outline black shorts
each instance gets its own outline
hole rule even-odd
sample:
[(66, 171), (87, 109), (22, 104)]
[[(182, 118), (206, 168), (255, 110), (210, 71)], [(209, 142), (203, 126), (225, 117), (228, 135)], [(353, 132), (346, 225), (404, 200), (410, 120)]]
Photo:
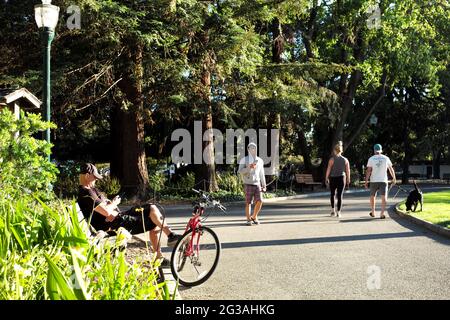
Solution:
[[(124, 228), (132, 234), (138, 234), (143, 233), (147, 231), (153, 230), (156, 226), (151, 220), (149, 216), (151, 208), (151, 204), (147, 204), (142, 206), (136, 206), (126, 211), (120, 213), (116, 218), (110, 225), (110, 228), (116, 230), (120, 227)], [(138, 209), (144, 208), (143, 213)]]

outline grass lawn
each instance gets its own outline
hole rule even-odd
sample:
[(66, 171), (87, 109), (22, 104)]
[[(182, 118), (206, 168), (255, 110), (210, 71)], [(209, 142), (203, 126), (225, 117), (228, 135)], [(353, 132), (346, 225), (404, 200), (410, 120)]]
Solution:
[[(416, 212), (410, 212), (410, 214), (416, 217), (421, 219), (450, 229), (450, 190), (445, 190), (447, 191), (428, 193), (424, 193), (424, 210), (420, 212), (420, 204), (419, 204)], [(404, 212), (406, 209), (404, 201), (397, 207)]]

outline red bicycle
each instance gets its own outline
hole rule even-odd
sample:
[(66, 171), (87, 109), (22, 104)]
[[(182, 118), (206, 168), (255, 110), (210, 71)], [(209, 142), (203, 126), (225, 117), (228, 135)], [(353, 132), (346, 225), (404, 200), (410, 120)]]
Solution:
[(212, 229), (202, 225), (209, 215), (205, 215), (205, 211), (207, 207), (216, 207), (224, 212), (227, 209), (218, 201), (213, 199), (208, 193), (193, 189), (192, 190), (199, 194), (199, 199), (193, 203), (194, 210), (183, 235), (179, 240), (172, 251), (171, 260), (171, 270), (174, 277), (181, 284), (188, 287), (195, 286), (202, 284), (212, 275), (216, 268), (219, 260), (221, 249), (221, 245), (218, 237)]

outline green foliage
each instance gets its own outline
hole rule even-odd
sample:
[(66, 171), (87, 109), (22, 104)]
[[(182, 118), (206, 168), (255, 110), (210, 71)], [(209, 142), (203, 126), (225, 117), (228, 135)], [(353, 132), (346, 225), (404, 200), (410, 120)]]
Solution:
[(295, 191), (287, 189), (285, 190), (280, 189), (274, 192), (266, 192), (262, 194), (263, 196), (263, 198), (268, 199), (277, 197), (281, 197), (294, 196), (298, 194)]
[[(450, 58), (450, 8), (447, 0), (426, 1), (402, 0), (392, 2), (368, 0), (348, 1), (296, 1), (228, 0), (212, 2), (187, 0), (121, 1), (81, 0), (77, 2), (83, 13), (82, 30), (67, 30), (60, 22), (57, 40), (53, 44), (52, 69), (55, 83), (52, 98), (58, 128), (55, 133), (59, 140), (54, 150), (63, 158), (77, 154), (100, 156), (107, 154), (100, 147), (110, 141), (112, 115), (117, 108), (132, 110), (136, 107), (126, 88), (142, 88), (143, 109), (140, 115), (146, 123), (146, 148), (162, 159), (170, 155), (170, 133), (177, 128), (191, 128), (193, 121), (205, 118), (205, 106), (211, 105), (213, 126), (221, 130), (228, 128), (281, 128), (280, 150), (282, 159), (301, 154), (305, 160), (319, 158), (325, 163), (334, 140), (352, 141), (348, 154), (352, 163), (361, 164), (369, 144), (375, 139), (382, 139), (392, 146), (400, 161), (404, 158), (449, 158), (447, 126), (449, 97), (445, 94), (449, 79), (438, 75), (448, 69)], [(5, 22), (0, 34), (5, 43), (0, 66), (0, 85), (26, 85), (32, 92), (38, 92), (40, 85), (41, 53), (34, 48), (39, 47), (39, 37), (29, 0), (0, 2), (0, 19)], [(366, 9), (378, 3), (382, 13), (380, 28), (368, 29)], [(374, 113), (378, 115), (380, 129), (367, 127), (367, 117)], [(159, 190), (163, 187), (162, 177), (154, 172), (150, 184)], [(403, 141), (398, 129), (413, 133)], [(64, 8), (73, 3), (68, 0), (60, 0), (57, 4)], [(395, 119), (406, 120), (398, 126), (391, 126)], [(70, 189), (69, 181), (64, 179), (64, 188)], [(428, 123), (418, 128), (413, 123)], [(134, 58), (142, 53), (139, 64)]]
[(59, 172), (57, 179), (54, 185), (54, 193), (60, 198), (71, 198), (76, 197), (78, 193), (79, 183), (79, 167), (80, 169), (79, 163), (67, 161), (68, 162), (63, 162), (58, 164), (58, 168)]
[(353, 187), (360, 187), (360, 181), (362, 180), (359, 172), (353, 165), (350, 169), (350, 185)]
[(281, 160), (281, 164), (293, 164), (297, 166), (300, 166), (304, 164), (304, 161), (303, 156), (299, 155), (298, 156), (292, 155), (286, 155), (288, 156), (284, 156)]
[(164, 189), (160, 189), (164, 199), (170, 199), (175, 200), (188, 199), (192, 198), (194, 194), (192, 189), (199, 186), (195, 186), (195, 174), (192, 172), (188, 172), (182, 176), (174, 183), (167, 183), (164, 187)]
[(237, 201), (241, 201), (245, 199), (245, 197), (244, 193), (236, 193), (223, 190), (220, 190), (213, 193), (212, 194), (213, 198), (224, 202)]
[(157, 284), (157, 269), (145, 260), (154, 258), (149, 254), (139, 259), (131, 265), (125, 261), (125, 252), (118, 250), (116, 243), (102, 242), (87, 237), (79, 224), (75, 207), (68, 208), (60, 202), (53, 202), (48, 205), (40, 201), (25, 196), (21, 200), (13, 201), (0, 199), (0, 300), (22, 299), (27, 300), (45, 299), (60, 300), (74, 299), (78, 300), (95, 299), (101, 300), (112, 299), (168, 299), (163, 290), (164, 283)]
[(109, 175), (105, 176), (102, 177), (104, 178), (96, 181), (96, 187), (100, 190), (106, 194), (107, 198), (111, 199), (119, 193), (121, 189), (121, 185), (119, 180), (116, 178)]
[(188, 172), (187, 174), (183, 176), (177, 184), (177, 187), (180, 188), (184, 188), (190, 190), (195, 187), (195, 176), (192, 172)]
[(241, 179), (240, 176), (230, 172), (220, 172), (222, 173), (218, 173), (217, 178), (219, 189), (222, 190), (230, 192), (234, 194), (242, 194), (243, 192), (243, 184)]
[(55, 181), (57, 172), (55, 165), (49, 162), (47, 157), (50, 153), (51, 145), (44, 140), (34, 139), (34, 135), (48, 128), (53, 128), (56, 126), (42, 121), (39, 115), (21, 113), (20, 119), (16, 119), (14, 114), (6, 108), (0, 111), (0, 198), (9, 197), (16, 198), (26, 193), (34, 193), (47, 199), (51, 193), (51, 184)]
[(157, 192), (159, 192), (164, 188), (166, 181), (166, 177), (163, 172), (159, 171), (158, 171), (150, 174), (149, 175), (149, 185), (151, 189)]

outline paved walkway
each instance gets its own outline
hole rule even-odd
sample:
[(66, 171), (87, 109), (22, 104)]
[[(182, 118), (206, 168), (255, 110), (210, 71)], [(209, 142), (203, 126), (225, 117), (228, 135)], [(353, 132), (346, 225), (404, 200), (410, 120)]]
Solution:
[[(399, 217), (391, 211), (385, 220), (369, 218), (367, 194), (345, 194), (343, 216), (340, 220), (329, 216), (329, 201), (327, 197), (287, 200), (265, 205), (260, 216), (261, 226), (244, 226), (243, 209), (240, 205), (229, 206), (228, 215), (220, 214), (210, 216), (206, 223), (218, 233), (223, 249), (217, 270), (205, 284), (192, 288), (180, 288), (182, 298), (187, 300), (196, 299), (450, 299), (450, 240), (434, 234)], [(178, 207), (167, 209), (166, 215), (171, 226), (179, 230), (184, 227), (189, 217), (188, 206), (185, 211)], [(401, 200), (397, 197), (390, 205)]]

